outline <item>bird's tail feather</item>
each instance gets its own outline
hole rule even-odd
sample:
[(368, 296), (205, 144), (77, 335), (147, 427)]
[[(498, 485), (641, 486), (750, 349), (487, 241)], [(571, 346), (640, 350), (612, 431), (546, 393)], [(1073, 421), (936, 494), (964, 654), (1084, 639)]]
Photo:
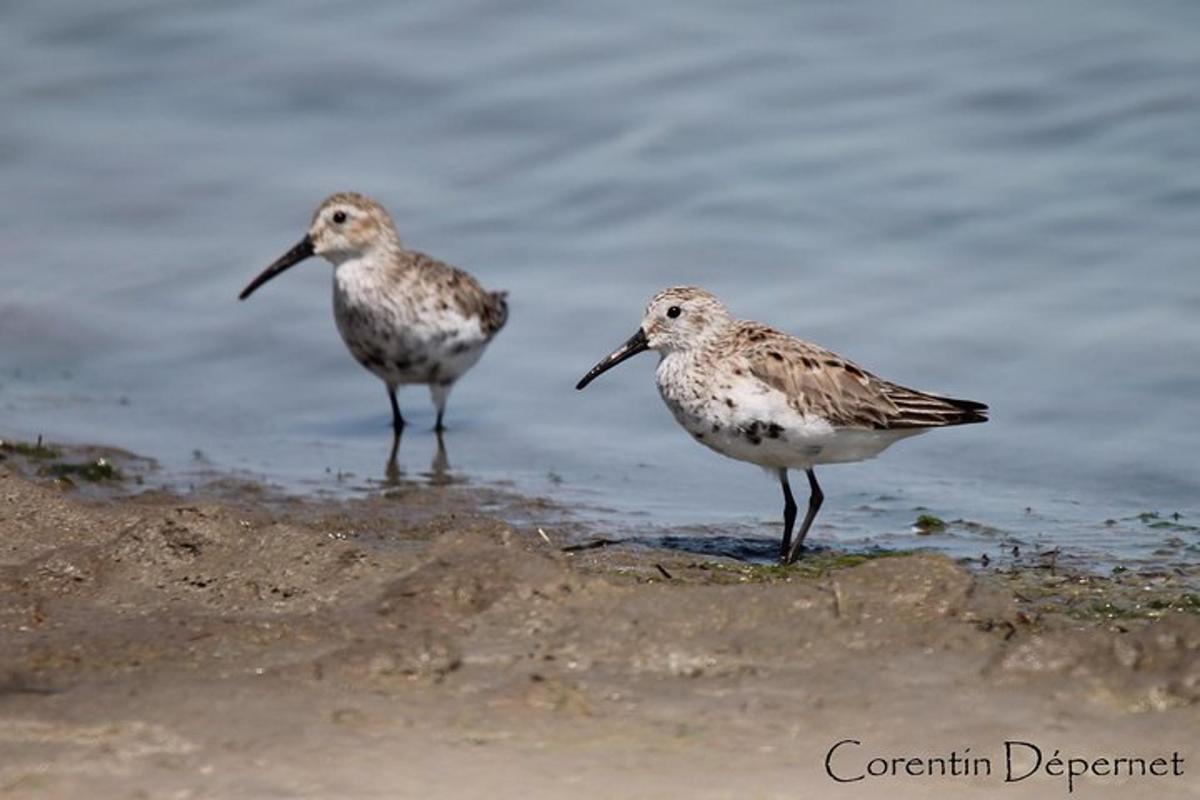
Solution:
[(986, 422), (988, 418), (988, 405), (979, 402), (930, 394), (896, 386), (888, 392), (888, 397), (900, 412), (899, 417), (888, 427), (936, 427)]
[(507, 291), (493, 291), (488, 293), (491, 300), (486, 318), (487, 328), (491, 334), (495, 334), (506, 324), (508, 317)]

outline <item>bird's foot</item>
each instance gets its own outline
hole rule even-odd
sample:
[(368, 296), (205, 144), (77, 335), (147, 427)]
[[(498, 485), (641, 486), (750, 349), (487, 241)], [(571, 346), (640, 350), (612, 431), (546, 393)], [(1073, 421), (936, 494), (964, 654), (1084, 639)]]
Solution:
[(807, 550), (806, 546), (800, 545), (793, 548), (787, 548), (780, 552), (779, 557), (779, 562), (781, 566), (790, 566), (800, 559)]

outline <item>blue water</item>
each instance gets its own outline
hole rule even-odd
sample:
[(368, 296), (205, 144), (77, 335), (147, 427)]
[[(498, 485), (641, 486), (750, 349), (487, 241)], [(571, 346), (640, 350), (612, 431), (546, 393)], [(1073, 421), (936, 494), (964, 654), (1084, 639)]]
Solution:
[[(816, 542), (935, 546), (968, 555), (1021, 543), (1109, 560), (1196, 560), (1197, 532), (1153, 529), (1132, 517), (1146, 510), (1200, 518), (1200, 235), (1200, 5), (1190, 2), (802, 3), (260, 2), (38, 2), (0, 2), (0, 260), (0, 433), (115, 444), (158, 458), (166, 475), (187, 472), (196, 457), (304, 492), (330, 488), (339, 470), (361, 486), (381, 477), (389, 443), (384, 389), (347, 356), (331, 322), (328, 266), (314, 259), (239, 304), (237, 290), (302, 234), (313, 205), (334, 189), (365, 190), (389, 206), (407, 243), (473, 271), (489, 287), (511, 290), (511, 322), (451, 397), (447, 446), (455, 475), (482, 484), (505, 482), (573, 506), (581, 517), (642, 535), (776, 536), (779, 488), (756, 470), (699, 448), (678, 430), (654, 392), (651, 355), (626, 364), (579, 394), (571, 387), (585, 370), (633, 331), (646, 298), (665, 284), (698, 283), (720, 294), (734, 311), (823, 343), (892, 380), (990, 403), (993, 422), (904, 441), (873, 462), (822, 470), (827, 502), (814, 535)], [(414, 424), (400, 458), (410, 476), (427, 469), (434, 447), (427, 393), (411, 387), (401, 400)], [(917, 540), (908, 528), (919, 508), (990, 527)]]

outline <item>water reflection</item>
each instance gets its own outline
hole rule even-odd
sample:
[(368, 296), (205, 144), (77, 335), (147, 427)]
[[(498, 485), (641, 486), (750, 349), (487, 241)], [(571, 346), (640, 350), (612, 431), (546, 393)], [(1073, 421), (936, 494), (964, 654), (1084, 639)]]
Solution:
[[(434, 430), (436, 446), (428, 471), (421, 474), (431, 485), (446, 485), (456, 481), (451, 474), (451, 468), (442, 430)], [(394, 430), (390, 450), (384, 471), (383, 486), (392, 487), (401, 485), (404, 474), (399, 458), (403, 428)]]

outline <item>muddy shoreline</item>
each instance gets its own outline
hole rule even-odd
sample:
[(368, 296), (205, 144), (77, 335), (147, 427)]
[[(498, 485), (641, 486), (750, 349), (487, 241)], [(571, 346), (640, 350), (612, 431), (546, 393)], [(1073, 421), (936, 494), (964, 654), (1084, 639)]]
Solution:
[[(1075, 778), (1075, 795), (1196, 797), (1200, 771), (1193, 742), (1200, 718), (1200, 603), (1188, 588), (1195, 574), (1085, 576), (1051, 564), (980, 572), (935, 554), (820, 554), (788, 570), (681, 551), (604, 543), (604, 531), (583, 531), (549, 502), (451, 483), (404, 484), (353, 501), (293, 498), (220, 476), (191, 492), (139, 491), (137, 460), (116, 451), (58, 449), (55, 458), (9, 446), (0, 470), (0, 797), (663, 797), (930, 796), (1001, 791), (1012, 797), (1067, 796), (1066, 780), (1040, 771), (1021, 781), (1004, 782), (1003, 742), (1016, 739), (1084, 757), (1181, 755), (1183, 775)], [(927, 758), (965, 751), (989, 759), (991, 775), (888, 775), (840, 784), (824, 765), (831, 747), (847, 738), (864, 744), (840, 749), (834, 771), (853, 778), (870, 756)], [(51, 463), (94, 464), (102, 458), (119, 476), (60, 474)]]

